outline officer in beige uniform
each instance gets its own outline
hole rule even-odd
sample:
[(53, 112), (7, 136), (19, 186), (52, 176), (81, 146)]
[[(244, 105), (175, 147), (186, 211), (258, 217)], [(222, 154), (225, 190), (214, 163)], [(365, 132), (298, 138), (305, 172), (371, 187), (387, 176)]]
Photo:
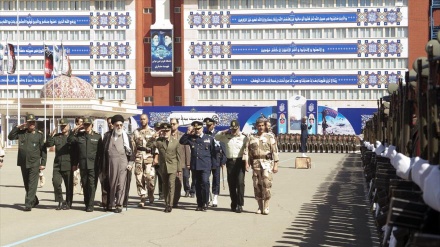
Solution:
[(219, 141), (225, 144), (226, 154), (227, 159), (226, 163), (227, 171), (227, 177), (231, 202), (231, 211), (241, 213), (243, 209), (242, 208), (244, 204), (245, 178), (245, 171), (248, 170), (249, 166), (247, 168), (243, 158), (243, 152), (248, 141), (248, 137), (244, 134), (240, 132), (240, 126), (238, 120), (232, 120), (230, 124), (230, 128), (231, 129), (219, 132), (215, 136), (215, 140)]
[(156, 172), (153, 166), (153, 146), (154, 139), (151, 139), (156, 132), (147, 125), (149, 120), (147, 114), (142, 114), (140, 118), (141, 126), (133, 132), (132, 139), (133, 144), (134, 142), (135, 164), (135, 173), (137, 189), (138, 195), (142, 198), (139, 204), (140, 208), (144, 206), (147, 197), (147, 195), (150, 203), (154, 203), (154, 190), (155, 188), (154, 183)]
[(258, 131), (257, 134), (251, 135), (243, 153), (243, 158), (247, 165), (251, 165), (253, 169), (253, 181), (255, 197), (258, 203), (258, 207), (257, 214), (269, 214), (269, 200), (271, 199), (272, 173), (278, 173), (278, 151), (275, 138), (270, 134), (266, 132), (266, 125), (267, 119), (262, 117), (257, 119), (256, 126)]

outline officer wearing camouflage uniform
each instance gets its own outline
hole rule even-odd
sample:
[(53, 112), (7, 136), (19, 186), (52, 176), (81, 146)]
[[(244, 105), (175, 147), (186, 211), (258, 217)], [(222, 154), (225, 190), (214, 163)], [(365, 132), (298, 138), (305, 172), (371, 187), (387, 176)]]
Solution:
[[(97, 184), (98, 181), (99, 167), (103, 153), (103, 143), (101, 137), (101, 135), (93, 131), (92, 119), (85, 117), (82, 124), (75, 127), (73, 131), (70, 133), (67, 142), (76, 147), (77, 153), (75, 154), (78, 158), (80, 168), (81, 182), (84, 192), (85, 212), (93, 212), (94, 208), (94, 201)], [(80, 130), (84, 129), (84, 131)]]
[(269, 200), (271, 199), (272, 173), (278, 173), (278, 151), (275, 138), (270, 134), (266, 132), (266, 122), (269, 121), (265, 118), (261, 117), (256, 120), (257, 134), (249, 135), (249, 139), (243, 153), (243, 159), (247, 167), (248, 165), (252, 166), (253, 172), (253, 181), (255, 197), (258, 203), (258, 210), (256, 211), (257, 215), (262, 213), (266, 215), (269, 214)]
[[(77, 167), (72, 163), (73, 159), (71, 159), (72, 152), (71, 145), (67, 141), (68, 136), (70, 132), (70, 126), (66, 119), (60, 119), (57, 126), (60, 126), (61, 132), (56, 134), (56, 129), (47, 137), (46, 146), (49, 147), (55, 146), (55, 154), (53, 172), (53, 176), (52, 180), (54, 188), (55, 200), (58, 204), (55, 210), (67, 210), (71, 208), (73, 196), (73, 171), (71, 170), (76, 170)], [(66, 201), (63, 201), (62, 186), (62, 182), (63, 180), (65, 185), (66, 191)]]
[(155, 190), (154, 182), (156, 174), (156, 170), (153, 166), (153, 159), (154, 161), (153, 153), (154, 151), (152, 145), (155, 139), (151, 139), (155, 134), (156, 132), (148, 126), (148, 117), (146, 114), (142, 114), (140, 118), (141, 127), (140, 127), (133, 132), (132, 139), (133, 144), (134, 142), (135, 164), (135, 173), (138, 196), (142, 197), (138, 207), (144, 207), (147, 195), (150, 203), (154, 202), (154, 188)]
[(36, 129), (36, 120), (34, 114), (28, 114), (26, 117), (26, 123), (19, 126), (15, 126), (8, 135), (8, 140), (18, 140), (18, 149), (17, 166), (21, 167), (22, 176), (26, 192), (25, 201), (25, 206), (24, 211), (31, 211), (33, 207), (37, 206), (40, 203), (36, 194), (39, 178), (39, 171), (45, 169), (47, 156), (47, 150), (44, 141), (44, 134), (40, 131)]

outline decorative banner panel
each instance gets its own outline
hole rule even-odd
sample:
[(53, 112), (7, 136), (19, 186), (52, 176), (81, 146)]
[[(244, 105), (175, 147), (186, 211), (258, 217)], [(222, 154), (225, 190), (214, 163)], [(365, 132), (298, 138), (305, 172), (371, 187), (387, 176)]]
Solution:
[(288, 55), (292, 56), (299, 55), (321, 55), (344, 54), (352, 54), (356, 57), (367, 57), (372, 56), (383, 57), (393, 56), (400, 57), (404, 47), (400, 40), (357, 40), (357, 43), (328, 43), (302, 44), (293, 42), (289, 44), (233, 44), (230, 42), (224, 42), (216, 43), (210, 42), (207, 44), (206, 42), (198, 43), (191, 42), (189, 49), (189, 53), (192, 58), (198, 57), (201, 58), (225, 57), (230, 58), (234, 55)]
[(301, 74), (293, 73), (289, 75), (261, 75), (255, 74), (249, 75), (237, 74), (233, 74), (230, 72), (191, 72), (189, 79), (190, 88), (200, 87), (205, 88), (207, 87), (212, 88), (214, 87), (229, 88), (233, 85), (308, 85), (356, 85), (360, 88), (363, 87), (367, 88), (376, 86), (379, 88), (383, 87), (387, 88), (389, 83), (390, 84), (398, 83), (399, 78), (403, 78), (404, 71), (358, 71), (357, 74)]
[(279, 134), (288, 132), (288, 101), (286, 100), (278, 100), (277, 103), (277, 133)]
[(151, 30), (151, 72), (155, 73), (160, 72), (158, 73), (164, 72), (168, 73), (173, 72), (173, 29), (168, 29), (166, 30)]
[[(31, 27), (36, 26), (89, 26), (92, 30), (95, 26), (96, 29), (105, 28), (115, 28), (113, 29), (124, 28), (128, 29), (132, 23), (132, 19), (129, 12), (122, 13), (118, 12), (111, 13), (111, 12), (104, 13), (96, 12), (91, 12), (87, 15), (76, 15), (68, 16), (70, 15), (61, 16), (57, 15), (51, 16), (43, 15), (45, 16), (38, 15), (34, 15), (30, 14), (23, 16), (24, 15), (19, 16), (19, 25)], [(17, 16), (1, 16), (0, 22), (0, 26), (17, 26)]]
[(109, 88), (117, 88), (122, 89), (124, 88), (129, 89), (131, 84), (133, 83), (133, 79), (130, 73), (131, 72), (124, 73), (116, 72), (112, 73), (112, 72), (105, 73), (97, 72), (96, 75), (92, 72), (91, 71), (90, 79), (91, 83), (97, 87), (95, 88), (102, 88), (100, 89)]
[(309, 135), (313, 134), (317, 134), (317, 120), (318, 112), (317, 114), (318, 106), (318, 101), (316, 100), (307, 100), (305, 105), (306, 107), (306, 115), (307, 119), (308, 133)]
[[(86, 45), (64, 45), (65, 50), (69, 56), (90, 56), (90, 58), (103, 58), (108, 59), (112, 58), (112, 55), (114, 59), (123, 58), (129, 59), (132, 52), (132, 48), (129, 42), (113, 42), (96, 42), (96, 45), (91, 41), (90, 46)], [(30, 44), (28, 45), (20, 45), (20, 51), (18, 55), (31, 57), (34, 56), (44, 56), (44, 45), (34, 45)], [(53, 45), (47, 45), (49, 50), (53, 52)]]
[(376, 9), (353, 9), (353, 12), (324, 12), (302, 13), (293, 12), (287, 13), (278, 13), (242, 14), (231, 14), (231, 11), (207, 12), (203, 11), (199, 12), (190, 12), (188, 19), (189, 28), (221, 28), (242, 25), (277, 25), (286, 24), (290, 25), (301, 24), (322, 24), (345, 23), (352, 23), (358, 26), (379, 25), (400, 25), (403, 18), (403, 14), (400, 8), (391, 9), (387, 8), (378, 8)]
[[(20, 85), (30, 85), (28, 86), (37, 85), (43, 85), (52, 79), (53, 78), (47, 79), (45, 78), (42, 70), (41, 75), (34, 75), (30, 74), (26, 75), (20, 75)], [(9, 75), (8, 77), (5, 75), (0, 75), (0, 85), (17, 85), (17, 75)], [(90, 83), (91, 81), (90, 75), (74, 75), (77, 77), (86, 81)]]

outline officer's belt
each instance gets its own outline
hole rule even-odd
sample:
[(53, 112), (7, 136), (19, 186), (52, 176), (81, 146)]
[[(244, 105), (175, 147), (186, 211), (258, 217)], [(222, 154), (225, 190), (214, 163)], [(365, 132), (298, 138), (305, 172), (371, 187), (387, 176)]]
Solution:
[(242, 160), (242, 157), (238, 157), (240, 158), (227, 158), (227, 161), (231, 161), (235, 162), (237, 160)]
[(251, 157), (254, 159), (268, 159), (268, 156), (266, 155), (262, 155), (264, 156), (259, 156)]
[(151, 148), (139, 147), (137, 147), (137, 151), (144, 151), (148, 153), (151, 153)]

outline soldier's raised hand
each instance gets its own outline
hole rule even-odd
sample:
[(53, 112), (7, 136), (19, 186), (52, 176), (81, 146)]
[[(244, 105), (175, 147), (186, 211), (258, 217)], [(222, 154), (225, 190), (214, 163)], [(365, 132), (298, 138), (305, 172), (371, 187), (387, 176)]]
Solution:
[(57, 132), (57, 129), (54, 129), (51, 133), (52, 138)]

